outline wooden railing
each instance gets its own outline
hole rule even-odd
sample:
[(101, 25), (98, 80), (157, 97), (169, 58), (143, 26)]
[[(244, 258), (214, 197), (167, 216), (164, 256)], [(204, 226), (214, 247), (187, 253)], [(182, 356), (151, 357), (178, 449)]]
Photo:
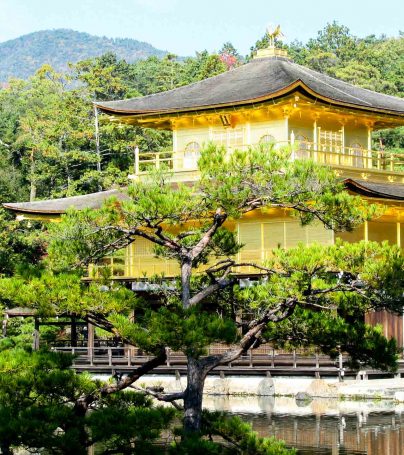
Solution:
[(296, 147), (292, 153), (293, 159), (312, 159), (319, 163), (334, 166), (343, 166), (357, 169), (382, 170), (394, 173), (404, 173), (404, 154), (392, 153), (381, 151), (376, 151), (355, 147), (342, 147), (319, 144), (316, 146), (314, 143), (301, 141), (296, 143)]
[[(361, 170), (371, 170), (384, 171), (396, 174), (404, 174), (404, 154), (381, 151), (375, 151), (357, 147), (345, 147), (334, 145), (321, 144), (305, 141), (295, 141), (292, 145), (292, 150), (291, 159), (312, 159), (316, 162), (332, 166), (344, 167)], [(137, 149), (135, 156), (134, 176), (144, 175), (149, 173), (154, 169), (164, 169), (177, 173), (189, 173), (194, 174), (197, 170), (198, 154), (181, 151), (176, 152), (170, 151), (140, 153)], [(243, 146), (233, 147), (228, 150), (230, 155), (234, 149), (246, 149), (250, 146)], [(290, 142), (278, 142), (274, 147), (290, 144)]]
[[(312, 375), (318, 377), (323, 375), (340, 376), (349, 375), (357, 376), (358, 372), (345, 368), (347, 357), (341, 355), (338, 359), (334, 360), (323, 354), (301, 350), (296, 350), (289, 352), (275, 349), (270, 346), (264, 345), (256, 349), (251, 350), (233, 362), (217, 367), (216, 371), (226, 371), (230, 374), (251, 374), (269, 371), (273, 374), (291, 374)], [(54, 347), (53, 351), (69, 353), (75, 356), (73, 368), (80, 370), (98, 372), (110, 372), (118, 370), (124, 371), (142, 364), (151, 358), (136, 347), (109, 347)], [(172, 371), (185, 372), (187, 364), (185, 354), (167, 349), (167, 358), (165, 364), (157, 368), (152, 372), (162, 374)], [(227, 348), (213, 344), (208, 350), (208, 354), (222, 354)], [(382, 371), (364, 370), (359, 372), (363, 377), (374, 374), (380, 375)], [(398, 374), (404, 374), (404, 361), (399, 361)]]

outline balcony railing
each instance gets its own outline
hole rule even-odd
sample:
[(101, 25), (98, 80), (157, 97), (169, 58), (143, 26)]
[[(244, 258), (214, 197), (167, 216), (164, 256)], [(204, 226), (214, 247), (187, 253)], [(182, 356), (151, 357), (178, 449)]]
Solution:
[[(317, 144), (312, 142), (296, 141), (292, 147), (291, 159), (312, 159), (316, 162), (334, 167), (338, 167), (364, 171), (379, 171), (383, 173), (391, 174), (404, 175), (404, 154), (381, 151), (376, 151), (355, 147), (345, 147), (333, 145)], [(196, 177), (198, 174), (197, 162), (199, 157), (199, 153), (193, 152), (177, 151), (151, 152), (141, 153), (137, 151), (135, 155), (135, 160), (134, 173), (131, 177), (141, 176), (149, 173), (154, 169), (165, 169), (174, 173), (174, 174), (181, 173)], [(290, 144), (289, 142), (279, 142), (274, 147)], [(245, 149), (250, 146), (240, 146), (233, 149)], [(229, 149), (229, 155), (233, 152)]]

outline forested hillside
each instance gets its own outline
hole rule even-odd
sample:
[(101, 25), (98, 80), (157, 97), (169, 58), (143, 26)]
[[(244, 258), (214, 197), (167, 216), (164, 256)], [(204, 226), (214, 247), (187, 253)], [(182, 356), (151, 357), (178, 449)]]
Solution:
[(75, 63), (81, 60), (99, 56), (107, 52), (112, 52), (119, 57), (129, 62), (133, 62), (139, 59), (143, 59), (153, 55), (161, 57), (167, 53), (155, 48), (150, 44), (132, 39), (111, 38), (95, 36), (89, 34), (66, 29), (58, 29), (54, 30), (47, 30), (31, 33), (12, 40), (0, 43), (0, 82), (5, 82), (11, 77), (26, 78), (30, 76), (44, 64), (50, 64), (56, 71), (66, 71), (69, 63)]

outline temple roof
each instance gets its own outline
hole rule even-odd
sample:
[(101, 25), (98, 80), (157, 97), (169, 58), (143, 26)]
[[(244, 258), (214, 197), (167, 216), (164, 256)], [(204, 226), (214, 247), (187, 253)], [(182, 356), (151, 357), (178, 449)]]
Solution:
[[(39, 215), (60, 215), (66, 212), (70, 208), (74, 208), (79, 210), (87, 208), (95, 209), (100, 208), (107, 199), (113, 196), (121, 200), (128, 199), (127, 193), (116, 190), (109, 190), (107, 191), (99, 192), (86, 195), (56, 199), (31, 202), (13, 203), (3, 203), (5, 208), (18, 213), (23, 213)], [(369, 182), (361, 180), (346, 179), (344, 182), (347, 188), (354, 192), (365, 196), (382, 199), (404, 201), (404, 184), (389, 184)]]
[(348, 179), (344, 182), (347, 188), (354, 192), (365, 196), (374, 197), (378, 197), (384, 199), (392, 199), (397, 200), (404, 201), (404, 184), (389, 184), (359, 180)]
[(375, 92), (346, 83), (292, 62), (288, 58), (276, 57), (258, 58), (244, 65), (216, 76), (188, 85), (171, 90), (147, 96), (122, 100), (95, 103), (104, 113), (118, 115), (137, 115), (158, 114), (189, 111), (234, 105), (244, 105), (273, 99), (300, 89), (312, 97), (334, 104), (404, 116), (404, 99)]
[(70, 208), (74, 208), (79, 210), (87, 208), (94, 209), (100, 208), (107, 199), (113, 196), (119, 199), (126, 199), (128, 196), (116, 189), (93, 193), (85, 195), (70, 197), (29, 202), (15, 203), (4, 203), (3, 206), (7, 209), (17, 212), (23, 212), (35, 214), (63, 214)]

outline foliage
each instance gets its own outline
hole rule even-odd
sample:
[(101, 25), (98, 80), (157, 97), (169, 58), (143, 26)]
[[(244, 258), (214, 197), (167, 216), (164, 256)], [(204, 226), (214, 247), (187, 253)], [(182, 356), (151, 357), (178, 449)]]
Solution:
[(99, 399), (97, 406), (87, 415), (78, 414), (75, 404), (78, 398), (99, 388), (101, 383), (92, 379), (87, 374), (77, 374), (70, 368), (72, 360), (70, 355), (44, 351), (31, 352), (21, 347), (11, 348), (0, 351), (0, 446), (3, 453), (10, 453), (11, 447), (23, 447), (32, 451), (66, 454), (86, 454), (88, 446), (98, 443), (107, 451), (111, 449), (119, 451), (135, 453), (162, 453), (152, 444), (160, 435), (161, 431), (169, 426), (175, 415), (174, 409), (154, 407), (150, 399), (139, 393), (127, 392)]
[(203, 416), (203, 423), (200, 434), (190, 438), (186, 438), (173, 444), (172, 449), (170, 453), (183, 455), (191, 453), (196, 454), (218, 454), (269, 455), (294, 455), (297, 451), (286, 448), (284, 442), (273, 438), (264, 438), (258, 437), (256, 433), (252, 431), (251, 426), (235, 416), (230, 417), (222, 413), (216, 413), (204, 411)]
[(119, 286), (113, 286), (105, 288), (97, 282), (87, 285), (81, 281), (79, 276), (74, 274), (61, 274), (55, 275), (45, 271), (38, 276), (3, 278), (0, 282), (0, 300), (9, 307), (16, 306), (36, 308), (38, 316), (49, 317), (71, 313), (79, 316), (86, 315), (91, 312), (107, 314), (114, 312), (127, 312), (135, 306), (136, 296), (126, 288)]
[(42, 258), (45, 250), (44, 240), (38, 225), (25, 222), (18, 222), (2, 209), (0, 209), (0, 276), (9, 276), (20, 271), (20, 269), (28, 264), (38, 264)]

